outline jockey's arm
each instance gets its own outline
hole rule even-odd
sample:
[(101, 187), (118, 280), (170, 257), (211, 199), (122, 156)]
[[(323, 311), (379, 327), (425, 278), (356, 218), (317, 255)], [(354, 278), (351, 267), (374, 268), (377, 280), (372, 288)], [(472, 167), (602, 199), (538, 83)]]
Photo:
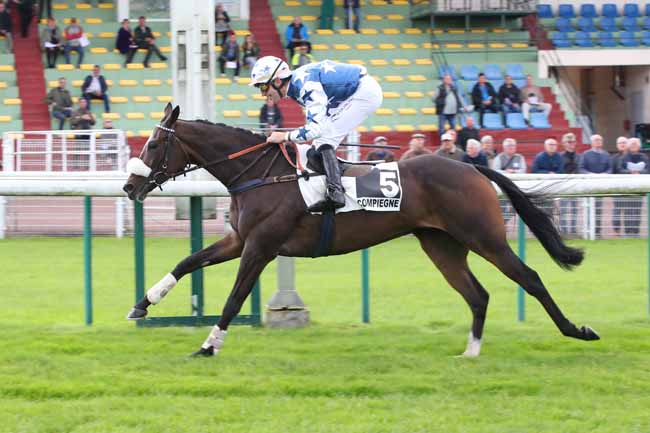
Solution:
[(314, 82), (308, 82), (302, 92), (301, 97), (303, 98), (306, 111), (307, 120), (305, 126), (287, 132), (285, 136), (285, 140), (299, 143), (313, 140), (317, 138), (321, 137), (323, 125), (327, 117), (327, 111), (328, 99), (320, 83)]

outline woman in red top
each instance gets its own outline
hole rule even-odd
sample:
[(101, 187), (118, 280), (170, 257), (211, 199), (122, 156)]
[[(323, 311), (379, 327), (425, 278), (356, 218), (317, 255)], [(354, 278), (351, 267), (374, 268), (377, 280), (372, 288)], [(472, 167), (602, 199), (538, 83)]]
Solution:
[(80, 68), (81, 63), (83, 62), (84, 52), (84, 44), (81, 42), (86, 39), (83, 34), (83, 29), (77, 22), (76, 18), (71, 18), (70, 23), (64, 30), (64, 37), (66, 41), (64, 47), (64, 56), (67, 64), (70, 64), (70, 51), (75, 51), (80, 55), (77, 63), (77, 68)]

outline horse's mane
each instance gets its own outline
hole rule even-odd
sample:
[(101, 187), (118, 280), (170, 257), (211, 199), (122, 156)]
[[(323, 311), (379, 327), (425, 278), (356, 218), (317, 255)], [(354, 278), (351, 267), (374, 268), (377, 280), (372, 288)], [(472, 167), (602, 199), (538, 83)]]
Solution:
[(257, 134), (247, 129), (228, 125), (221, 123), (214, 123), (204, 119), (198, 119), (194, 121), (196, 122), (208, 125), (212, 127), (216, 127), (229, 130), (234, 133), (241, 134), (251, 138), (255, 138), (258, 140), (265, 141), (267, 137), (261, 134)]

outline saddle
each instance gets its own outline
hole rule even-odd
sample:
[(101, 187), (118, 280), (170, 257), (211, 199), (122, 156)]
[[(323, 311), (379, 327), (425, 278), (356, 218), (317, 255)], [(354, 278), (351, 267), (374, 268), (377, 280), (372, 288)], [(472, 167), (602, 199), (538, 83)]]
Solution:
[[(355, 162), (347, 160), (341, 158), (337, 158), (342, 176), (351, 177), (357, 177), (365, 175), (369, 173), (375, 165), (376, 165), (385, 161), (363, 161)], [(321, 154), (312, 148), (307, 151), (307, 161), (306, 168), (315, 173), (321, 175), (325, 174), (322, 158)]]

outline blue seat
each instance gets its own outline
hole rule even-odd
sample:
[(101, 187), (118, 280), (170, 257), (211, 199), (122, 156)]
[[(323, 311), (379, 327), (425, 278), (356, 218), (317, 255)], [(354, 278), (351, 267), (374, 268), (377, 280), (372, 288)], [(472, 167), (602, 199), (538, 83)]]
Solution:
[(451, 75), (451, 76), (454, 81), (458, 79), (455, 69), (453, 65), (439, 65), (438, 70), (439, 78), (442, 78), (441, 79), (447, 74)]
[(650, 17), (644, 17), (642, 27), (645, 30), (650, 30)]
[(581, 31), (577, 31), (575, 35), (575, 44), (576, 46), (585, 47), (593, 47), (594, 45), (590, 33)]
[(610, 32), (600, 32), (598, 35), (598, 39), (599, 39), (598, 43), (603, 47), (615, 47), (618, 45), (614, 38), (612, 33)]
[(632, 32), (636, 32), (641, 30), (639, 26), (638, 27), (637, 19), (635, 18), (625, 17), (622, 22), (622, 26), (625, 31)]
[(513, 129), (527, 129), (528, 127), (525, 121), (522, 113), (506, 113), (506, 127)]
[(520, 89), (526, 86), (527, 84), (525, 77), (524, 79), (513, 80), (513, 83)]
[(618, 28), (616, 22), (614, 18), (606, 17), (605, 17), (600, 20), (600, 26), (603, 31), (610, 32), (617, 32)]
[(645, 5), (645, 14), (643, 15), (647, 16), (650, 16), (650, 3), (649, 3)]
[(499, 90), (504, 83), (504, 80), (492, 80), (491, 83), (498, 94)]
[(478, 66), (474, 65), (462, 65), (460, 68), (460, 75), (463, 80), (469, 80), (469, 81), (478, 79), (479, 70)]
[(623, 12), (623, 16), (632, 18), (636, 18), (641, 17), (641, 14), (639, 9), (639, 5), (635, 3), (627, 3), (624, 5)]
[(622, 46), (629, 47), (637, 47), (640, 45), (640, 41), (638, 40), (633, 32), (625, 31), (619, 33), (620, 43)]
[(553, 45), (557, 48), (567, 48), (571, 46), (572, 44), (570, 40), (569, 39), (567, 34), (562, 32), (555, 32), (552, 37), (552, 41)]
[(506, 73), (506, 74), (511, 76), (513, 80), (517, 80), (524, 79), (525, 75), (521, 64), (507, 64), (505, 69)]
[(503, 126), (502, 118), (500, 113), (484, 113), (483, 120), (483, 127), (486, 129), (504, 129), (504, 124)]
[(592, 18), (586, 18), (582, 17), (578, 19), (578, 27), (581, 31), (586, 32), (593, 32), (597, 31), (595, 26), (594, 25)]
[(615, 18), (619, 16), (616, 4), (608, 3), (607, 4), (603, 4), (602, 9), (601, 15), (604, 17)]
[(646, 46), (650, 46), (650, 31), (643, 31), (641, 34), (641, 43)]
[(550, 4), (537, 4), (538, 19), (539, 18), (553, 18), (553, 14), (552, 9)]
[(589, 3), (585, 3), (581, 5), (580, 10), (580, 15), (581, 17), (590, 18), (596, 18), (598, 15), (594, 4)]
[(570, 19), (566, 18), (557, 18), (555, 24), (556, 22), (556, 27), (558, 31), (563, 32), (571, 32), (574, 30)]
[(530, 115), (530, 124), (532, 128), (539, 129), (548, 129), (552, 127), (548, 120), (548, 117), (543, 113), (539, 113), (532, 112)]
[(568, 18), (574, 18), (576, 17), (574, 9), (573, 4), (560, 4), (558, 10), (558, 15), (559, 17)]
[(503, 80), (503, 76), (499, 66), (495, 64), (487, 64), (484, 68), (484, 72), (488, 80)]

